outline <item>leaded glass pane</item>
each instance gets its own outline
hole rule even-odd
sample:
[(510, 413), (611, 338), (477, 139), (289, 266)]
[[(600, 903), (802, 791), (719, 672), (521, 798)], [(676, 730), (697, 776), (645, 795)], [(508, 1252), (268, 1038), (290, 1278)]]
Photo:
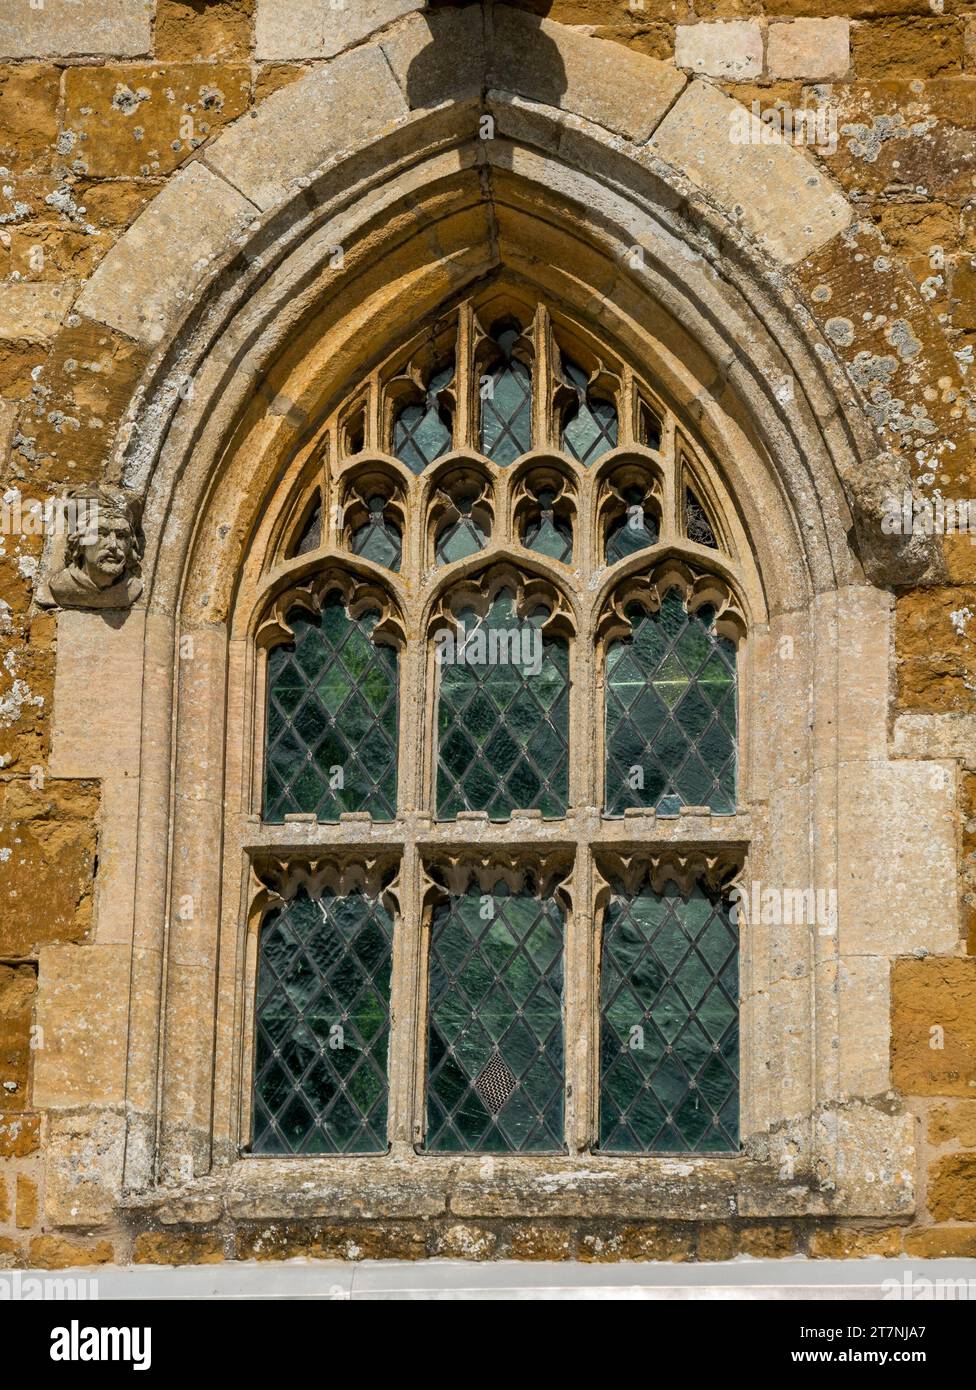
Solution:
[(492, 819), (507, 819), (514, 809), (540, 808), (545, 816), (564, 815), (568, 798), (569, 656), (565, 640), (543, 637), (541, 628), (548, 615), (543, 609), (518, 619), (512, 594), (502, 590), (483, 619), (469, 609), (459, 614), (460, 633), (439, 635), (435, 646), (440, 672), (438, 714), (437, 813), (439, 819), (452, 819), (460, 810), (485, 810)]
[(313, 900), (303, 890), (282, 908), (269, 914), (260, 936), (256, 1013), (253, 1152), (263, 1154), (373, 1153), (386, 1151), (391, 960), (393, 923), (383, 903), (360, 892), (343, 895), (326, 894)]
[(288, 617), (295, 641), (272, 648), (268, 658), (268, 700), (264, 816), (268, 822), (281, 822), (287, 813), (314, 812), (319, 821), (337, 821), (342, 811), (369, 811), (377, 821), (395, 818), (397, 785), (398, 699), (397, 655), (390, 647), (372, 642), (372, 633), (379, 615), (371, 612), (351, 619), (339, 595), (332, 593), (317, 617), (295, 610)]
[(562, 562), (571, 564), (573, 549), (572, 527), (562, 518), (556, 515), (553, 509), (555, 493), (548, 489), (538, 493), (539, 515), (529, 521), (522, 540), (527, 548)]
[(690, 489), (686, 489), (685, 498), (685, 508), (686, 534), (690, 540), (714, 549), (718, 548), (714, 533), (705, 511), (695, 495)]
[(508, 465), (532, 447), (532, 386), (530, 369), (513, 354), (512, 350), (520, 335), (519, 329), (513, 328), (500, 333), (496, 341), (503, 359), (489, 374), (481, 392), (481, 448), (483, 453), (500, 465)]
[(607, 1151), (650, 1153), (735, 1151), (739, 1142), (738, 939), (725, 903), (696, 884), (687, 897), (671, 882), (658, 894), (645, 884), (637, 894), (613, 892), (605, 913), (601, 970), (601, 1063), (600, 1146)]
[(626, 611), (633, 630), (627, 639), (612, 643), (607, 650), (606, 695), (606, 807), (611, 814), (622, 814), (627, 807), (653, 807), (662, 815), (674, 815), (682, 805), (709, 806), (714, 813), (727, 814), (735, 811), (737, 714), (735, 644), (709, 631), (715, 612), (707, 605), (690, 615), (675, 588), (665, 594), (659, 614), (650, 614), (634, 603)]
[(437, 394), (451, 381), (454, 371), (453, 363), (431, 377), (424, 402), (405, 405), (397, 414), (393, 429), (393, 453), (417, 475), (426, 467), (451, 449), (452, 429), (449, 417), (437, 398)]
[(578, 403), (564, 423), (562, 434), (563, 449), (586, 466), (592, 464), (618, 444), (618, 418), (614, 403), (589, 395), (587, 375), (579, 366), (563, 358), (563, 372), (566, 379), (577, 391)]
[(626, 512), (608, 531), (606, 546), (606, 562), (611, 564), (656, 544), (659, 537), (657, 518), (645, 507), (646, 491), (638, 486), (624, 488), (622, 495), (627, 507)]
[(369, 519), (352, 534), (351, 547), (354, 554), (361, 556), (396, 572), (400, 569), (402, 546), (400, 531), (385, 515), (386, 499), (379, 495), (368, 500)]
[(454, 500), (457, 518), (442, 529), (438, 535), (435, 545), (436, 560), (438, 565), (444, 565), (469, 557), (487, 546), (488, 535), (472, 514), (474, 498), (459, 498)]
[(444, 1152), (552, 1152), (562, 1150), (564, 1074), (562, 1008), (564, 915), (555, 901), (512, 891), (501, 881), (489, 895), (474, 887), (435, 909), (431, 930), (427, 1107), (427, 1149)]

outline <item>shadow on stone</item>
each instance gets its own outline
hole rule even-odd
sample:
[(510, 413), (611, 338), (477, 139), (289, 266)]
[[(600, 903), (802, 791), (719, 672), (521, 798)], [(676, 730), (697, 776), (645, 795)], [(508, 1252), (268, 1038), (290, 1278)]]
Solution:
[[(498, 89), (519, 93), (530, 90), (534, 99), (559, 108), (567, 86), (565, 67), (557, 45), (544, 31), (540, 22), (551, 10), (551, 0), (538, 0), (525, 10), (494, 6), (490, 19), (482, 2), (444, 4), (432, 1), (423, 17), (431, 33), (431, 41), (410, 62), (406, 76), (407, 96), (411, 109), (436, 106), (443, 102), (446, 92), (453, 92), (456, 100)], [(481, 16), (480, 29), (473, 11)]]

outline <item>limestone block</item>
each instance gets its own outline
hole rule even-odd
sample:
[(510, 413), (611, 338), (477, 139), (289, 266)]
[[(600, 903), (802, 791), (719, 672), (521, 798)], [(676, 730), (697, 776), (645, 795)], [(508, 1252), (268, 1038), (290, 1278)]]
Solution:
[(837, 1060), (840, 1094), (844, 1097), (869, 1097), (881, 1094), (890, 1088), (889, 1042), (890, 1032), (890, 961), (887, 957), (848, 956), (836, 961), (825, 961), (818, 968), (818, 973), (836, 989), (839, 1022)]
[(483, 32), (484, 25), (481, 6), (474, 6), (461, 10), (450, 9), (411, 17), (408, 22), (396, 28), (381, 39), (381, 46), (403, 90), (412, 109), (436, 106), (446, 101), (459, 101), (480, 94), (484, 79), (486, 57)]
[(407, 114), (406, 101), (380, 49), (372, 47), (345, 54), (272, 95), (251, 114), (238, 120), (207, 148), (206, 163), (259, 207), (265, 210), (282, 200), (297, 183), (339, 156), (385, 133)]
[(494, 14), (494, 49), (490, 65), (490, 85), (575, 113), (635, 141), (646, 141), (687, 80), (672, 65), (631, 52), (618, 44), (581, 35), (557, 24), (503, 7), (496, 7)]
[(893, 738), (893, 755), (897, 757), (946, 759), (961, 758), (970, 766), (976, 759), (976, 715), (963, 713), (929, 714), (906, 713), (898, 716), (894, 723)]
[(836, 650), (836, 711), (831, 700), (819, 702), (814, 712), (813, 759), (816, 768), (828, 766), (833, 762), (884, 760), (887, 756), (887, 719), (890, 688), (889, 664), (894, 603), (889, 592), (869, 586), (849, 588), (819, 596), (814, 604), (814, 662), (831, 660), (825, 653)]
[(655, 132), (648, 148), (674, 167), (725, 210), (777, 260), (791, 265), (809, 255), (847, 227), (853, 215), (848, 204), (804, 152), (786, 145), (755, 145), (734, 143), (741, 106), (707, 81), (695, 81), (684, 91)]
[(956, 869), (956, 779), (952, 764), (899, 762), (846, 764), (837, 791), (837, 859), (839, 940), (842, 953), (893, 956), (915, 951), (950, 952), (958, 945), (960, 932)]
[(59, 1227), (88, 1227), (102, 1223), (110, 1214), (121, 1187), (122, 1166), (125, 1142), (125, 1118), (120, 1112), (91, 1108), (79, 1113), (61, 1114), (54, 1112), (49, 1121), (45, 1171), (45, 1213), (48, 1222)]
[(42, 8), (34, 8), (25, 1), (8, 0), (0, 9), (0, 58), (97, 56), (132, 57), (150, 53), (153, 6), (152, 0), (45, 0)]
[(694, 73), (734, 81), (757, 77), (762, 71), (763, 52), (762, 33), (758, 23), (753, 20), (730, 20), (676, 26), (675, 36), (675, 61), (678, 66)]
[(74, 288), (71, 284), (59, 284), (40, 282), (13, 282), (0, 286), (0, 339), (41, 343), (48, 341), (57, 333), (70, 305)]
[(400, 17), (423, 7), (423, 0), (360, 0), (339, 4), (332, 0), (257, 0), (255, 20), (255, 56), (258, 61), (288, 59), (328, 58), (337, 54)]
[(911, 1114), (890, 1114), (867, 1105), (853, 1104), (826, 1110), (817, 1117), (816, 1149), (822, 1154), (833, 1153), (833, 1169), (829, 1176), (836, 1184), (836, 1206), (848, 1215), (885, 1216), (913, 1212), (915, 1204), (914, 1177), (916, 1162), (914, 1118)]
[(253, 217), (255, 209), (246, 198), (197, 161), (174, 176), (102, 262), (78, 299), (78, 310), (152, 347), (163, 339), (184, 308), (195, 302), (197, 288), (211, 267)]
[(124, 1097), (129, 983), (129, 951), (118, 945), (53, 945), (40, 951), (37, 1017), (41, 1045), (35, 1051), (34, 1102), (40, 1108), (121, 1103)]
[(55, 720), (52, 735), (51, 774), (56, 777), (135, 777), (139, 768), (144, 622), (141, 612), (131, 612), (119, 626), (113, 626), (101, 613), (67, 610), (58, 615), (58, 658), (55, 689)]
[(845, 76), (850, 68), (850, 21), (846, 18), (802, 18), (770, 25), (767, 40), (767, 66), (769, 75), (778, 78), (801, 78), (815, 80), (839, 79)]

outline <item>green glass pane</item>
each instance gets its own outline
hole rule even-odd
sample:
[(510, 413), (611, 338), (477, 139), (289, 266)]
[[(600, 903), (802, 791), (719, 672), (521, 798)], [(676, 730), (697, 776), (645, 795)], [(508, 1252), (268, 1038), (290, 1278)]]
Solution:
[(384, 515), (386, 500), (380, 496), (369, 500), (369, 520), (353, 532), (351, 539), (352, 552), (396, 572), (400, 569), (402, 550), (402, 540), (398, 527)]
[(524, 531), (523, 542), (527, 548), (564, 563), (571, 563), (573, 550), (572, 529), (566, 520), (555, 515), (553, 509), (554, 495), (550, 490), (539, 493), (539, 513), (531, 518)]
[(295, 641), (271, 649), (268, 660), (268, 709), (266, 735), (264, 819), (270, 823), (281, 822), (287, 813), (314, 812), (320, 821), (337, 821), (343, 811), (369, 811), (376, 820), (395, 819), (397, 787), (398, 665), (395, 651), (371, 642), (377, 615), (371, 612), (352, 620), (337, 593), (329, 596), (318, 618), (296, 610), (287, 616)]
[(564, 423), (562, 434), (562, 446), (570, 455), (586, 465), (592, 464), (618, 445), (618, 421), (616, 408), (612, 403), (593, 396), (588, 389), (588, 379), (585, 371), (563, 358), (563, 374), (575, 389), (578, 399)]
[(302, 889), (295, 898), (268, 916), (260, 936), (256, 1008), (253, 1153), (263, 1154), (360, 1153), (386, 1151), (387, 1086), (393, 922), (382, 902), (359, 892), (342, 897), (327, 892), (313, 901)]
[(438, 535), (435, 547), (436, 558), (438, 565), (445, 565), (468, 557), (484, 549), (487, 543), (487, 537), (484, 531), (470, 515), (462, 513), (457, 520), (446, 526)]
[(500, 881), (489, 895), (472, 886), (465, 894), (452, 896), (435, 911), (431, 932), (427, 1101), (427, 1149), (440, 1152), (555, 1152), (563, 1150), (563, 913), (555, 901), (513, 892)]
[(480, 431), (482, 452), (499, 464), (508, 465), (532, 447), (532, 394), (531, 373), (528, 367), (513, 354), (512, 350), (519, 336), (518, 329), (509, 329), (499, 335), (496, 341), (502, 358), (488, 377), (481, 394), (481, 424)]
[(605, 557), (609, 565), (657, 544), (659, 537), (658, 522), (653, 512), (646, 507), (646, 492), (641, 488), (635, 486), (624, 489), (622, 496), (627, 508), (624, 513), (610, 528), (607, 535)]
[(462, 618), (464, 633), (438, 650), (440, 684), (437, 713), (437, 814), (440, 819), (454, 818), (459, 810), (485, 810), (493, 819), (507, 819), (515, 809), (539, 808), (547, 817), (565, 814), (568, 798), (568, 653), (564, 640), (544, 638), (536, 620), (518, 619), (513, 610), (511, 593), (499, 593), (484, 620)]
[(452, 441), (451, 422), (436, 396), (453, 378), (454, 368), (452, 363), (433, 376), (428, 384), (427, 393), (424, 403), (412, 403), (402, 408), (396, 416), (393, 429), (393, 452), (412, 472), (419, 474), (425, 467), (450, 450)]
[(672, 882), (658, 895), (646, 882), (635, 895), (615, 887), (605, 912), (601, 966), (600, 1145), (607, 1151), (654, 1153), (699, 1151), (726, 1152), (738, 1150), (738, 939), (725, 902), (696, 884), (687, 897)]
[(676, 590), (667, 591), (658, 614), (649, 614), (634, 604), (626, 613), (633, 626), (629, 637), (609, 645), (606, 666), (606, 810), (615, 815), (630, 807), (653, 807), (661, 815), (675, 815), (682, 805), (706, 805), (719, 815), (735, 811), (736, 743), (735, 691), (736, 661), (734, 644), (709, 630), (715, 611), (705, 606), (694, 615), (687, 612)]

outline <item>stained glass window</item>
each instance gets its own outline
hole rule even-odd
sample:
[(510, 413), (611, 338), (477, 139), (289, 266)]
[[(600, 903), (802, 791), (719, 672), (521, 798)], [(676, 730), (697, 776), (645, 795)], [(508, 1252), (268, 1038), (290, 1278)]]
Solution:
[(317, 617), (296, 609), (287, 616), (295, 640), (272, 648), (268, 657), (268, 702), (265, 770), (265, 820), (280, 822), (287, 813), (314, 812), (320, 821), (337, 821), (342, 811), (369, 811), (377, 821), (395, 818), (397, 787), (398, 697), (397, 657), (394, 649), (371, 640), (379, 613), (350, 617), (338, 592), (331, 593)]
[(565, 379), (577, 390), (577, 404), (571, 410), (564, 423), (562, 434), (562, 445), (570, 455), (586, 465), (592, 464), (618, 445), (618, 419), (615, 404), (590, 394), (587, 374), (575, 364), (564, 358), (562, 366)]
[(645, 884), (636, 894), (614, 891), (605, 911), (600, 988), (601, 1010), (600, 1146), (609, 1151), (655, 1153), (732, 1151), (738, 1148), (738, 1082), (739, 1060), (738, 1005), (738, 940), (725, 902), (696, 884), (687, 896), (669, 882), (660, 894)]
[(550, 489), (542, 489), (538, 495), (539, 511), (526, 525), (523, 540), (527, 548), (565, 563), (572, 563), (573, 540), (571, 525), (554, 511), (555, 493)]
[(267, 1154), (296, 1154), (384, 1152), (387, 1148), (387, 1057), (389, 1045), (392, 920), (382, 903), (359, 892), (342, 896), (329, 893), (314, 899), (301, 890), (288, 904), (268, 915), (260, 935), (256, 1014), (253, 1152)]
[(474, 887), (435, 909), (431, 928), (427, 1105), (427, 1148), (434, 1151), (551, 1152), (562, 1150), (564, 1074), (562, 1005), (564, 914), (555, 901), (512, 891), (502, 880), (486, 895)]
[(386, 515), (387, 500), (381, 496), (373, 496), (368, 500), (369, 519), (355, 530), (351, 538), (351, 548), (356, 555), (362, 556), (395, 572), (399, 571), (401, 559), (402, 543), (399, 529)]
[(446, 411), (437, 398), (437, 394), (451, 381), (454, 371), (453, 362), (432, 376), (428, 384), (426, 399), (421, 403), (411, 403), (401, 408), (395, 418), (393, 430), (393, 453), (417, 475), (431, 463), (451, 449), (452, 437), (451, 421)]
[(507, 465), (532, 448), (532, 391), (531, 370), (512, 353), (520, 334), (518, 328), (510, 328), (500, 333), (496, 342), (502, 358), (482, 383), (481, 398), (481, 422), (480, 435), (482, 452), (497, 463)]
[(631, 555), (656, 544), (660, 535), (656, 518), (646, 505), (647, 491), (638, 484), (623, 488), (622, 495), (627, 510), (608, 530), (606, 545), (606, 559), (608, 564), (612, 564)]
[(483, 619), (470, 609), (458, 614), (460, 632), (440, 634), (435, 645), (440, 681), (437, 717), (437, 816), (449, 820), (462, 810), (485, 810), (493, 819), (507, 819), (514, 809), (540, 808), (547, 817), (564, 814), (567, 805), (569, 696), (568, 647), (564, 639), (544, 637), (541, 628), (548, 615), (543, 608), (519, 618), (512, 593), (501, 591)]
[(613, 815), (629, 807), (655, 807), (660, 815), (676, 814), (682, 805), (709, 806), (715, 814), (735, 811), (736, 763), (736, 664), (734, 643), (710, 631), (715, 611), (705, 604), (694, 614), (687, 612), (676, 588), (666, 592), (659, 613), (649, 613), (636, 603), (629, 606), (626, 615), (633, 626), (630, 637), (609, 644), (606, 663), (606, 807)]

